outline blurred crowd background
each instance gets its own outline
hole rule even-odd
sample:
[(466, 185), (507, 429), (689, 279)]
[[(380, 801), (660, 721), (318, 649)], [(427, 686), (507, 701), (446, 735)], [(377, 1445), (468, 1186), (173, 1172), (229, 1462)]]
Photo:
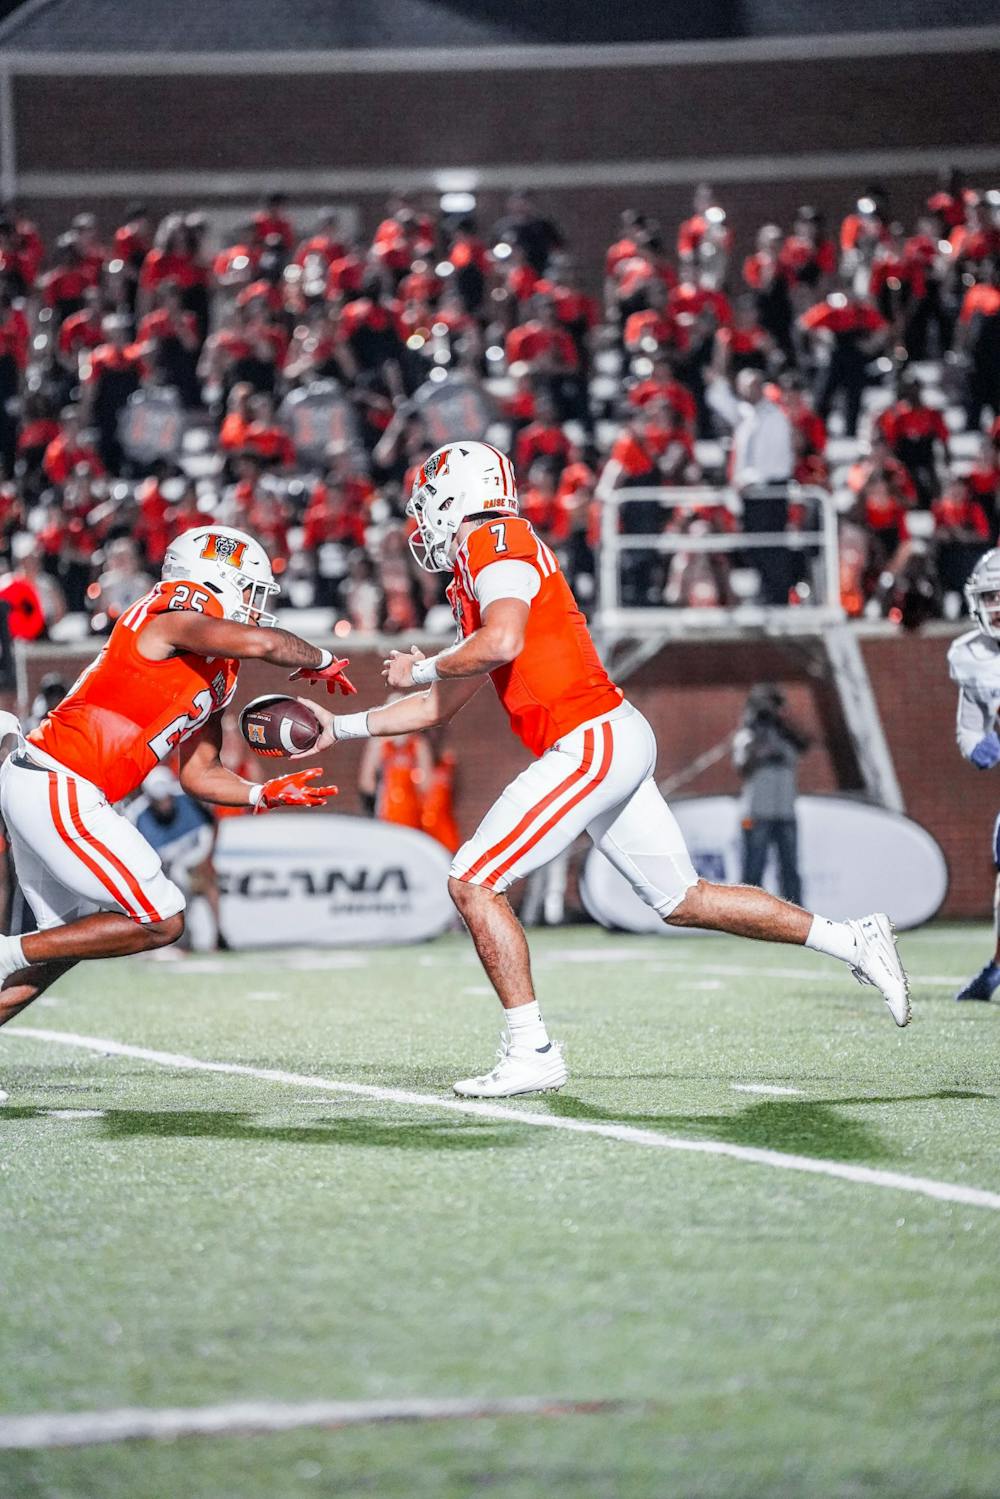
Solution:
[[(540, 194), (512, 193), (498, 222), (480, 223), (472, 195), (392, 196), (371, 240), (357, 238), (349, 210), (306, 214), (275, 193), (229, 232), (194, 211), (154, 221), (140, 202), (105, 224), (81, 206), (49, 240), (14, 202), (0, 210), (0, 584), (10, 635), (27, 640), (101, 634), (149, 584), (173, 535), (205, 520), (247, 528), (265, 543), (289, 606), (327, 609), (337, 634), (450, 629), (442, 579), (420, 573), (410, 559), (405, 508), (415, 466), (433, 446), (457, 435), (487, 436), (515, 457), (523, 512), (558, 552), (585, 608), (594, 606), (602, 506), (615, 488), (691, 486), (691, 505), (615, 504), (620, 526), (636, 532), (795, 528), (808, 524), (810, 494), (829, 492), (839, 517), (841, 601), (849, 614), (888, 617), (905, 627), (961, 612), (961, 587), (973, 561), (1000, 529), (1000, 193), (953, 170), (931, 183), (918, 221), (900, 223), (882, 186), (862, 183), (836, 223), (804, 203), (791, 222), (733, 226), (724, 199), (703, 183), (681, 224), (658, 221), (654, 194), (608, 226), (604, 264), (582, 263)], [(725, 564), (679, 553), (667, 563), (652, 553), (624, 582), (626, 603), (712, 607), (731, 602)], [(760, 484), (782, 485), (782, 507), (754, 528), (748, 517)], [(796, 604), (796, 579), (764, 572), (766, 602)]]

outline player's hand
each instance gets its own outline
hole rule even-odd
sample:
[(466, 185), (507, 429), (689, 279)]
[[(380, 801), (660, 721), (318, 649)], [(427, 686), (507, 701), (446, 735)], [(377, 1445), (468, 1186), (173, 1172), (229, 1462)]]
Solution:
[(409, 652), (391, 651), (389, 657), (384, 660), (382, 676), (389, 688), (397, 690), (405, 690), (413, 687), (412, 669), (415, 662), (424, 659), (424, 653), (414, 645)]
[(329, 694), (335, 694), (338, 690), (346, 695), (356, 694), (357, 689), (344, 672), (349, 663), (348, 658), (334, 658), (327, 667), (317, 668), (301, 667), (292, 672), (289, 677), (290, 681), (307, 681), (313, 683), (325, 682)]
[(969, 758), (971, 763), (980, 769), (989, 769), (1000, 763), (1000, 739), (996, 732), (991, 732), (979, 741), (973, 749)]
[(254, 808), (254, 812), (262, 812), (280, 806), (322, 806), (329, 799), (339, 794), (337, 786), (317, 786), (309, 784), (323, 773), (320, 767), (307, 770), (302, 770), (271, 779), (264, 783)]
[(313, 700), (298, 697), (295, 700), (307, 707), (320, 723), (322, 730), (320, 737), (311, 748), (291, 753), (288, 758), (295, 759), (315, 756), (331, 748), (338, 742), (333, 728), (334, 715), (330, 710)]

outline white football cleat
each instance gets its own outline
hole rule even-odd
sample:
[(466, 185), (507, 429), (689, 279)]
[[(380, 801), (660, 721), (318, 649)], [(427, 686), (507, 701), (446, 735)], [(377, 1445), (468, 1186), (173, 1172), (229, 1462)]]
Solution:
[(882, 994), (898, 1027), (906, 1026), (911, 1018), (908, 978), (898, 954), (893, 925), (884, 913), (875, 913), (866, 917), (848, 922), (857, 939), (857, 959), (851, 970), (858, 982), (876, 987)]
[(556, 1091), (564, 1086), (569, 1075), (562, 1053), (562, 1043), (553, 1041), (543, 1051), (513, 1046), (508, 1034), (504, 1031), (497, 1054), (497, 1065), (487, 1074), (458, 1081), (453, 1084), (454, 1092), (460, 1096), (478, 1098), (508, 1097), (527, 1093)]

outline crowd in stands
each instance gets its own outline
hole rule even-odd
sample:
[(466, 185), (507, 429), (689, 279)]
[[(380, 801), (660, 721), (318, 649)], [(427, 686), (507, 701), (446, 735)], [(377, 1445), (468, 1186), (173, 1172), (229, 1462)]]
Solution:
[[(369, 242), (349, 232), (348, 214), (332, 212), (309, 224), (277, 193), (221, 244), (202, 215), (173, 213), (156, 225), (138, 203), (114, 226), (83, 212), (50, 244), (17, 204), (0, 211), (0, 574), (12, 634), (32, 639), (54, 631), (63, 615), (85, 615), (100, 634), (147, 584), (173, 535), (207, 520), (247, 528), (265, 542), (289, 604), (330, 608), (342, 632), (446, 627), (443, 580), (419, 572), (410, 559), (405, 505), (416, 464), (459, 423), (511, 448), (519, 475), (522, 511), (560, 554), (586, 607), (592, 602), (603, 497), (617, 487), (699, 485), (698, 502), (665, 508), (639, 500), (620, 506), (621, 525), (642, 533), (738, 531), (742, 516), (724, 486), (754, 499), (752, 465), (738, 482), (741, 410), (769, 416), (773, 452), (788, 438), (788, 472), (756, 475), (831, 491), (840, 514), (842, 599), (850, 614), (883, 614), (910, 624), (953, 607), (972, 558), (1000, 532), (1000, 196), (948, 174), (913, 226), (897, 223), (884, 190), (870, 186), (837, 225), (805, 205), (790, 225), (764, 224), (749, 255), (739, 258), (724, 203), (704, 184), (676, 233), (641, 211), (624, 212), (602, 267), (578, 267), (562, 230), (527, 193), (514, 194), (494, 225), (395, 196)], [(728, 561), (650, 553), (625, 582), (635, 604), (729, 602)], [(763, 584), (769, 602), (795, 601), (798, 579), (772, 567)], [(778, 517), (782, 528), (804, 524), (794, 487)]]

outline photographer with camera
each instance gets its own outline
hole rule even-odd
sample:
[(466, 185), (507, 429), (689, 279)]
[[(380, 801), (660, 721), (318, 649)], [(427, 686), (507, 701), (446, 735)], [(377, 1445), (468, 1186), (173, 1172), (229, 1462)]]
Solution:
[(778, 862), (780, 890), (785, 899), (800, 904), (803, 897), (798, 862), (796, 808), (798, 759), (809, 747), (810, 739), (784, 716), (785, 696), (777, 685), (763, 684), (751, 689), (744, 711), (743, 722), (733, 739), (733, 763), (742, 780), (743, 882), (749, 885), (760, 885), (770, 849), (774, 846)]

